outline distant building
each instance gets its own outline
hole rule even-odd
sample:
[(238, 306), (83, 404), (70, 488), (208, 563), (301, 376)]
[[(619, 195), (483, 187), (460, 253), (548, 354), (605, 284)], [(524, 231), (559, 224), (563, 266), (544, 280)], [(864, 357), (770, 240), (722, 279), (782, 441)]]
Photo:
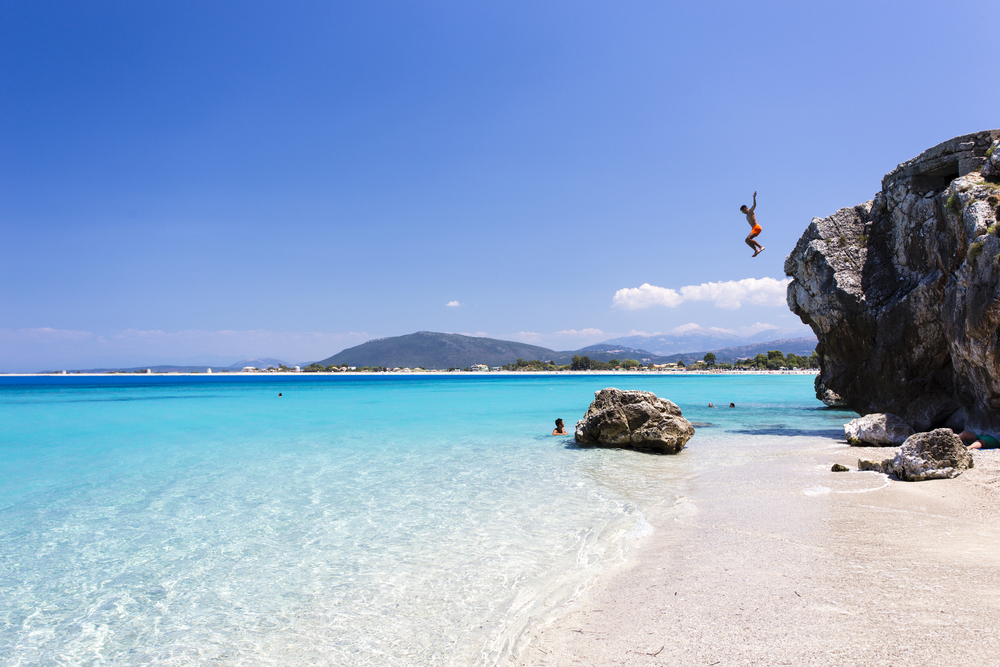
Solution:
[(151, 369), (146, 369), (145, 372), (146, 374), (150, 374), (152, 373)]
[(242, 372), (250, 372), (248, 373), (256, 372), (258, 369), (256, 367), (250, 366), (246, 366), (248, 367), (243, 367)]
[(296, 365), (295, 367), (294, 365), (293, 371), (297, 373), (300, 372), (301, 372), (300, 366)]
[(475, 372), (489, 372), (489, 367), (484, 364), (478, 364), (470, 366), (470, 371)]
[(207, 368), (206, 372), (207, 374), (211, 374), (212, 373), (212, 369), (211, 368)]

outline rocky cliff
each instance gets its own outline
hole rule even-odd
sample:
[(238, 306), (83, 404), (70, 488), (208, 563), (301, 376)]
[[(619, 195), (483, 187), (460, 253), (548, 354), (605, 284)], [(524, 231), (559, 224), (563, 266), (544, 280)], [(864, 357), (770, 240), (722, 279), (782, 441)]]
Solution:
[(794, 279), (788, 287), (788, 305), (818, 336), (822, 384), (860, 414), (880, 412), (897, 414), (919, 432), (945, 425), (1000, 432), (1000, 240), (1000, 225), (997, 218), (1000, 193), (1000, 129), (953, 138), (898, 166), (882, 179), (882, 189), (872, 201), (840, 210), (825, 219), (814, 218), (785, 262), (785, 273)]

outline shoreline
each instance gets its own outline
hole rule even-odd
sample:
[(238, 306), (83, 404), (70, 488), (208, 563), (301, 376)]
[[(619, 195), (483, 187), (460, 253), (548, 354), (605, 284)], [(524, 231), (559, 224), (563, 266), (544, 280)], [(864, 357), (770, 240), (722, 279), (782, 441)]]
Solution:
[[(858, 458), (882, 458), (894, 449), (853, 447), (821, 437), (789, 438), (782, 455), (699, 474), (690, 487), (695, 511), (690, 517), (650, 516), (654, 532), (629, 550), (626, 563), (604, 576), (559, 614), (531, 630), (519, 665), (905, 665), (979, 665), (992, 663), (1000, 645), (995, 630), (1000, 614), (1000, 451), (975, 452), (976, 467), (951, 480), (901, 483), (873, 473), (854, 471)], [(834, 462), (852, 467), (852, 473), (829, 473)]]
[(474, 377), (517, 376), (624, 376), (647, 377), (697, 375), (817, 375), (819, 371), (814, 369), (794, 371), (743, 370), (641, 371), (610, 371), (606, 370), (592, 371), (501, 371), (480, 372), (464, 371), (414, 371), (358, 372), (354, 371), (334, 372), (217, 372), (210, 373), (196, 372), (155, 372), (151, 373), (117, 372), (90, 373), (84, 372), (0, 373), (0, 377), (49, 377), (53, 378), (86, 377), (142, 377), (165, 376), (219, 377), (293, 376), (298, 377), (321, 376), (381, 377), (388, 376), (470, 376)]

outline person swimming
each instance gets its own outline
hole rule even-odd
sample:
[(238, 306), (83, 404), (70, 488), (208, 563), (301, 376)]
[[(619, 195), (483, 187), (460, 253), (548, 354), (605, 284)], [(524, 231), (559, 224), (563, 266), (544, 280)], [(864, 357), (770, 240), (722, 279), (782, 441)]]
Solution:
[(751, 225), (752, 229), (745, 241), (751, 248), (755, 250), (753, 257), (755, 257), (766, 248), (754, 239), (761, 233), (762, 229), (757, 220), (754, 212), (756, 207), (756, 190), (753, 195), (753, 206), (749, 208), (745, 205), (740, 206), (740, 211), (744, 213), (749, 224)]
[(564, 427), (564, 422), (561, 418), (555, 419), (555, 424), (556, 428), (553, 430), (552, 435), (564, 435), (568, 434)]
[(968, 449), (996, 449), (1000, 448), (1000, 442), (995, 437), (988, 435), (978, 435), (970, 431), (965, 430), (959, 434), (959, 438), (966, 444)]

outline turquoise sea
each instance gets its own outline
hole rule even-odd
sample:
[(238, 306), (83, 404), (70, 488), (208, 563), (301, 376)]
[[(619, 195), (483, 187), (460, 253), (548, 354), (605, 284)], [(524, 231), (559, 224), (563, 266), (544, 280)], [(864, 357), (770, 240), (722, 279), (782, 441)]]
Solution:
[[(846, 412), (828, 410), (813, 397), (813, 375), (675, 376), (259, 376), (0, 377), (0, 665), (494, 665), (516, 656), (527, 629), (559, 612), (600, 575), (627, 557), (628, 547), (650, 531), (650, 518), (695, 511), (688, 490), (703, 471), (763, 455), (764, 444), (792, 436), (842, 440)], [(677, 403), (698, 429), (685, 451), (673, 457), (618, 450), (577, 448), (571, 437), (551, 437), (554, 418), (562, 417), (571, 431), (597, 391), (606, 386), (650, 390)]]

